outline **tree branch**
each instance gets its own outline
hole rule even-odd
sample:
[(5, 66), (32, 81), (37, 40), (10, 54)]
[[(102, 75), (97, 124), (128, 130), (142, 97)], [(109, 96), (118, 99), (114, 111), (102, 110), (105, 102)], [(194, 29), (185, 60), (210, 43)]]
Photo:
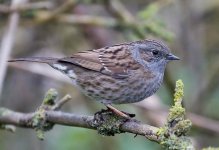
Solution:
[[(0, 97), (1, 95), (2, 89), (6, 72), (7, 70), (7, 61), (13, 48), (15, 35), (19, 21), (20, 16), (19, 13), (15, 12), (13, 12), (9, 17), (9, 21), (8, 28), (3, 36), (2, 41), (0, 44)], [(11, 6), (12, 9), (18, 5), (23, 3), (26, 1), (22, 0), (13, 0)]]
[(47, 93), (41, 105), (35, 112), (26, 114), (13, 111), (6, 108), (0, 108), (0, 128), (7, 129), (9, 130), (8, 125), (13, 125), (21, 127), (30, 128), (35, 129), (39, 139), (44, 139), (44, 132), (52, 129), (55, 124), (85, 128), (97, 130), (99, 134), (108, 136), (112, 136), (116, 134), (127, 132), (132, 134), (145, 136), (148, 140), (154, 141), (169, 149), (173, 149), (175, 148), (180, 149), (184, 147), (194, 148), (190, 139), (185, 135), (189, 130), (191, 126), (191, 122), (185, 118), (185, 109), (181, 106), (183, 94), (183, 84), (181, 80), (177, 81), (174, 98), (174, 106), (171, 107), (169, 113), (165, 126), (160, 128), (141, 123), (141, 122), (134, 119), (128, 119), (118, 116), (109, 110), (102, 110), (98, 112), (93, 116), (79, 115), (71, 114), (58, 111), (61, 106), (70, 99), (70, 96), (68, 95), (56, 102), (58, 92), (54, 89), (50, 89)]
[[(4, 125), (14, 125), (20, 127), (28, 128), (39, 129), (43, 132), (51, 129), (54, 124), (64, 125), (69, 126), (81, 127), (90, 129), (94, 129), (98, 130), (101, 126), (103, 119), (105, 118), (109, 120), (107, 117), (115, 117), (113, 113), (109, 111), (101, 111), (94, 116), (78, 115), (57, 111), (65, 102), (69, 101), (71, 97), (67, 95), (60, 100), (59, 101), (55, 101), (57, 97), (57, 93), (54, 89), (50, 89), (47, 93), (44, 99), (42, 104), (36, 112), (30, 113), (22, 113), (13, 111), (6, 108), (0, 108), (0, 126), (3, 128)], [(139, 121), (133, 120), (126, 120), (119, 118), (116, 120), (122, 120), (122, 122), (119, 126), (120, 133), (123, 132), (127, 132), (135, 134), (142, 135), (149, 139), (154, 141), (159, 142), (158, 136), (155, 136), (159, 128), (144, 124), (140, 123)], [(100, 115), (101, 119), (98, 120), (98, 115)]]
[[(86, 128), (91, 129), (98, 129), (95, 127), (91, 125), (94, 124), (94, 116), (78, 115), (56, 111), (47, 111), (45, 112), (46, 116), (46, 120), (51, 123), (62, 125), (78, 127)], [(1, 115), (0, 119), (0, 123), (3, 124), (8, 124), (26, 128), (35, 128), (31, 123), (35, 115), (35, 113), (30, 113), (26, 114), (12, 111), (1, 107), (0, 111), (4, 111), (6, 113), (3, 115)], [(151, 140), (159, 142), (159, 141), (160, 140), (153, 136), (156, 135), (157, 128), (149, 125), (143, 124), (134, 120), (129, 120), (122, 125), (120, 129), (122, 132), (126, 132), (135, 134), (142, 135)]]
[(43, 1), (41, 2), (32, 2), (31, 4), (31, 2), (24, 4), (18, 4), (17, 6), (13, 7), (12, 7), (5, 5), (0, 4), (0, 13), (5, 14), (10, 14), (10, 13), (23, 11), (43, 9), (50, 9), (54, 7), (54, 4), (50, 2)]

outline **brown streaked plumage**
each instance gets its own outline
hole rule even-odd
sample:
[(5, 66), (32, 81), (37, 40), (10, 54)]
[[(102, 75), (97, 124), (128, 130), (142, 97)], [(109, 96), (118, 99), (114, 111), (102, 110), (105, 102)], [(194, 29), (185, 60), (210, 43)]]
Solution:
[(157, 91), (161, 84), (163, 80), (164, 71), (167, 63), (171, 60), (178, 60), (179, 58), (175, 56), (170, 53), (168, 47), (159, 41), (155, 40), (143, 40), (139, 41), (106, 47), (98, 49), (83, 51), (75, 54), (69, 57), (59, 58), (42, 57), (26, 58), (22, 58), (9, 60), (9, 62), (18, 61), (25, 61), (45, 63), (56, 69), (60, 71), (72, 79), (74, 85), (78, 87), (81, 91), (91, 98), (95, 100), (99, 101), (105, 104), (115, 104), (132, 103), (140, 101), (151, 95)]
[(115, 78), (122, 78), (126, 76), (127, 75), (127, 71), (131, 69), (135, 70), (141, 67), (140, 66), (140, 65), (135, 63), (135, 61), (132, 57), (130, 52), (128, 50), (127, 52), (128, 46), (129, 45), (122, 44), (124, 45), (119, 45), (113, 46), (109, 48), (108, 47), (95, 50), (83, 51), (73, 55), (73, 56), (60, 59), (58, 60), (61, 62), (65, 62), (72, 63), (91, 70), (100, 72), (104, 74), (113, 76)]

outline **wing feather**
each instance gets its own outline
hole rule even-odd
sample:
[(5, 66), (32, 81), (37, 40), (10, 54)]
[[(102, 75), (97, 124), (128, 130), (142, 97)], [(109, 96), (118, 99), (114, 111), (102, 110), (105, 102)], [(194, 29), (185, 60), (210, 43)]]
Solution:
[(135, 70), (139, 68), (141, 66), (132, 58), (130, 50), (128, 49), (128, 45), (114, 45), (116, 46), (107, 47), (99, 49), (92, 50), (80, 52), (75, 54), (70, 57), (66, 57), (58, 60), (58, 61), (71, 63), (91, 70), (100, 72), (104, 74), (112, 76), (115, 78), (125, 78), (129, 76), (129, 70)]

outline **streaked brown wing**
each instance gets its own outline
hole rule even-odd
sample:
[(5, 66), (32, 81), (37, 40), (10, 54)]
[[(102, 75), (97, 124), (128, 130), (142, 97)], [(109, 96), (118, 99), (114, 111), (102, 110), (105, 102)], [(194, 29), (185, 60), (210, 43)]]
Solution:
[(127, 45), (115, 45), (117, 46), (107, 47), (103, 48), (94, 50), (80, 52), (70, 57), (68, 57), (58, 60), (61, 61), (72, 63), (88, 69), (100, 72), (104, 74), (112, 76), (115, 78), (124, 78), (128, 77), (129, 73), (129, 70), (135, 70), (139, 68), (140, 66), (131, 56), (131, 54), (129, 50), (127, 50)]
[(128, 45), (117, 45), (107, 48), (106, 48), (100, 51), (99, 59), (103, 66), (104, 66), (105, 72), (111, 72), (112, 75), (117, 78), (123, 78), (128, 76), (129, 74), (129, 70), (135, 70), (139, 68), (140, 66), (131, 56), (130, 50), (128, 50)]
[(88, 69), (100, 72), (103, 67), (100, 62), (98, 58), (99, 54), (96, 52), (92, 50), (88, 50), (90, 51), (86, 51), (80, 52), (75, 54), (70, 57), (66, 57), (58, 60), (58, 61), (71, 63), (85, 68)]

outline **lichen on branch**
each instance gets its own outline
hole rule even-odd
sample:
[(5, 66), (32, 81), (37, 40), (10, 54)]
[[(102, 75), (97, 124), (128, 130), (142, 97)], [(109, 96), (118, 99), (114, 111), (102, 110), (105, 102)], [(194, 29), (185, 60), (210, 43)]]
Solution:
[(183, 90), (184, 86), (182, 80), (178, 80), (176, 83), (175, 91), (174, 96), (174, 105), (170, 108), (168, 116), (167, 121), (164, 127), (162, 127), (158, 130), (157, 134), (161, 139), (161, 140), (160, 144), (164, 146), (165, 148), (174, 150), (175, 149), (189, 149), (193, 150), (194, 148), (192, 144), (191, 139), (187, 136), (186, 136), (192, 125), (191, 121), (187, 119), (185, 119), (185, 108), (183, 108), (182, 103), (183, 98), (184, 94)]

